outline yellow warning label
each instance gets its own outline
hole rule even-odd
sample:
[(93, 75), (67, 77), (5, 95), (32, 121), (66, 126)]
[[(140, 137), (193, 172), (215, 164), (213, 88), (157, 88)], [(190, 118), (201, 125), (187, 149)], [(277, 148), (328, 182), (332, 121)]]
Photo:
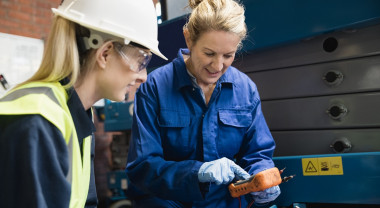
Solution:
[(318, 158), (302, 158), (302, 162), (303, 174), (304, 176), (319, 175), (343, 175), (343, 171), (342, 158), (340, 157), (322, 157)]

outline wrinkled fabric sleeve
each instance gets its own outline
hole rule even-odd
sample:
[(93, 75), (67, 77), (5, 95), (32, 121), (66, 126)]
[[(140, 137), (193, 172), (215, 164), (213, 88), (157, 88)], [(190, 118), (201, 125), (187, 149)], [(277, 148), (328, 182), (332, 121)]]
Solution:
[(251, 96), (254, 100), (252, 111), (252, 122), (247, 130), (241, 149), (239, 153), (238, 164), (246, 170), (250, 175), (254, 175), (261, 171), (274, 167), (274, 164), (272, 158), (275, 147), (275, 143), (265, 120), (261, 107), (261, 101), (255, 84), (252, 84), (252, 88), (253, 90)]
[(164, 199), (184, 201), (192, 201), (203, 200), (202, 192), (204, 185), (199, 183), (197, 174), (202, 163), (194, 160), (176, 161), (168, 161), (164, 159), (164, 153), (161, 145), (160, 128), (157, 121), (158, 111), (159, 108), (155, 97), (157, 97), (154, 89), (148, 88), (144, 82), (136, 92), (133, 118), (132, 135), (128, 157), (128, 161), (126, 171), (128, 177), (131, 183), (147, 194), (151, 194)]
[(34, 115), (30, 116), (24, 116), (11, 123), (4, 123), (3, 119), (8, 116), (0, 116), (0, 156), (0, 186), (3, 191), (0, 191), (0, 207), (37, 207), (41, 208), (48, 207), (67, 208), (70, 202), (71, 186), (66, 178), (69, 168), (67, 147), (64, 138), (57, 128), (39, 115)]

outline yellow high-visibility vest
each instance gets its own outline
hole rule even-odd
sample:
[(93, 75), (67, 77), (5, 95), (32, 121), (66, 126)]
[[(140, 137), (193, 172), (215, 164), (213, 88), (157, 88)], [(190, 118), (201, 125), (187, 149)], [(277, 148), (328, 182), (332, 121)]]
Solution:
[(73, 120), (67, 105), (68, 96), (66, 91), (59, 82), (54, 83), (40, 82), (32, 82), (12, 90), (0, 99), (0, 115), (24, 115), (39, 114), (58, 128), (62, 134), (67, 144), (69, 155), (69, 172), (66, 178), (71, 184), (71, 189), (70, 208), (81, 208), (85, 206), (89, 188), (91, 169), (91, 136), (87, 137), (83, 140), (83, 156), (82, 156), (78, 139)]

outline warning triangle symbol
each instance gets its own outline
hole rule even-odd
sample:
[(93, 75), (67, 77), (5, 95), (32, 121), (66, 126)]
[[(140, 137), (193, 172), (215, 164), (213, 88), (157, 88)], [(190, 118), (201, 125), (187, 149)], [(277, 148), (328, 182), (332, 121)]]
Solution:
[(317, 172), (317, 170), (311, 161), (309, 161), (306, 167), (305, 173), (306, 172)]

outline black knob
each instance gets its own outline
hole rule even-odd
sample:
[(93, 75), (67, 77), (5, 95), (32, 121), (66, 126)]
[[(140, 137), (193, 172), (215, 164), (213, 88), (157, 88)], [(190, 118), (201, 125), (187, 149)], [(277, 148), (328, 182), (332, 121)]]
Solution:
[(351, 151), (352, 146), (350, 141), (346, 138), (340, 138), (333, 141), (333, 143), (329, 146), (335, 151), (333, 152), (342, 153)]
[(338, 41), (337, 39), (333, 37), (328, 37), (330, 38), (325, 39), (323, 43), (323, 49), (327, 52), (332, 52), (336, 50), (338, 46)]
[(325, 75), (324, 73), (323, 79), (327, 85), (328, 84), (330, 86), (336, 86), (340, 84), (343, 80), (344, 77), (342, 73), (338, 71), (334, 71), (334, 70), (332, 71), (328, 71)]
[(340, 119), (346, 115), (348, 111), (346, 107), (344, 105), (340, 104), (338, 105), (334, 105), (332, 106), (326, 111), (331, 118), (336, 120), (339, 119)]

